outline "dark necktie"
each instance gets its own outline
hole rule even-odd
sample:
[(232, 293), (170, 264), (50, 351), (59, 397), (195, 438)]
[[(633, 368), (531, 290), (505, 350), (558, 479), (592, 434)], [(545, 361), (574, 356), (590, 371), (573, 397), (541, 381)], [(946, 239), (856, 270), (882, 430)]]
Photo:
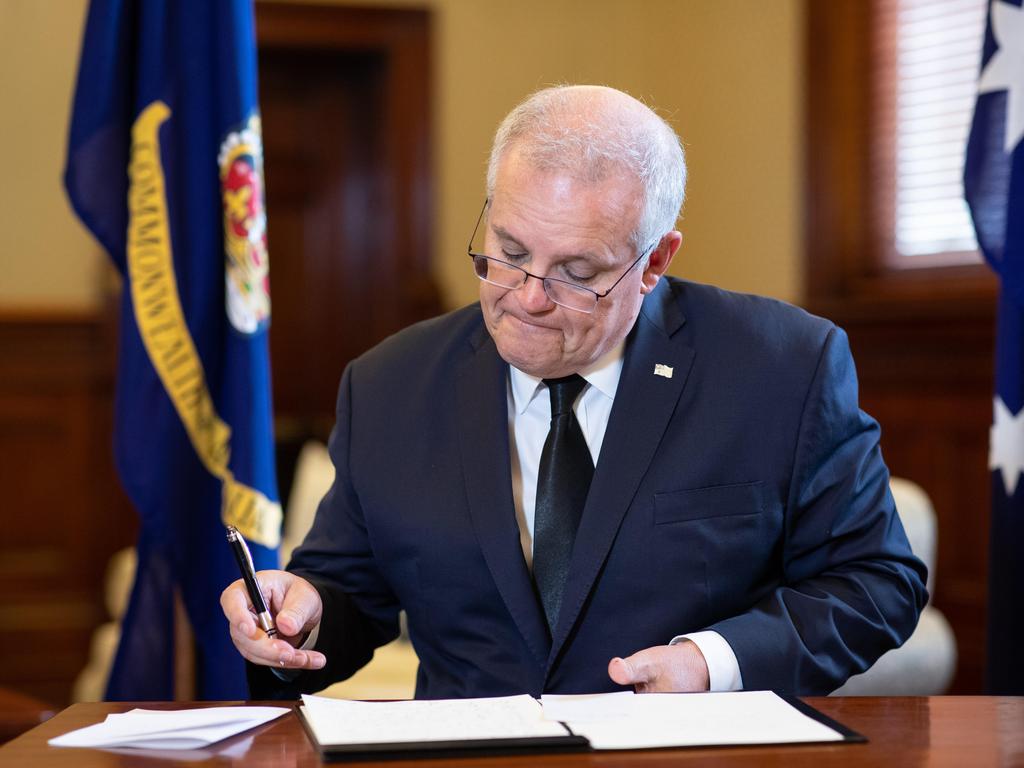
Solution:
[(587, 382), (577, 374), (557, 379), (546, 379), (551, 401), (551, 419), (549, 433), (544, 444), (539, 466), (535, 512), (533, 573), (550, 629), (555, 630), (575, 536), (589, 489), (594, 469), (592, 459), (581, 429), (573, 411), (573, 404)]

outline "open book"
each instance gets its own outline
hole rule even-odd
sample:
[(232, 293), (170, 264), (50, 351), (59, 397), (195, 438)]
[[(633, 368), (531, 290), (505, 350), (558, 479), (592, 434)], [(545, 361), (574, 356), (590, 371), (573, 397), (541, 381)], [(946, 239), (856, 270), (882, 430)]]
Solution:
[(576, 696), (545, 696), (540, 702), (527, 695), (505, 697), (432, 701), (358, 702), (304, 695), (300, 715), (312, 739), (325, 756), (375, 755), (433, 753), (633, 749), (694, 746), (863, 741), (862, 737), (829, 720), (801, 702), (785, 699), (769, 691), (727, 693), (634, 695), (630, 692)]

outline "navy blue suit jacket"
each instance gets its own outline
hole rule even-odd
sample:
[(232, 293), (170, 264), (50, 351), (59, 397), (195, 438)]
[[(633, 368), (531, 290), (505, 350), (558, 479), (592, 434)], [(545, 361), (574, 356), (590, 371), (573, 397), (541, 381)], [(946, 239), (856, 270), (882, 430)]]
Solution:
[[(616, 691), (607, 674), (607, 662), (691, 631), (713, 628), (727, 640), (737, 656), (745, 688), (824, 695), (908, 637), (926, 600), (924, 566), (912, 555), (889, 492), (876, 422), (859, 410), (856, 377), (845, 334), (831, 323), (779, 302), (666, 277), (648, 297), (627, 341), (623, 371), (572, 555), (559, 622), (550, 636), (522, 554), (511, 489), (507, 396), (508, 366), (499, 356), (475, 305), (403, 330), (350, 364), (342, 377), (330, 450), (338, 475), (290, 569), (315, 583), (325, 603), (318, 649), (327, 654), (327, 666), (287, 684), (252, 668), (253, 696), (292, 696), (349, 676), (398, 633), (398, 610), (407, 611), (409, 632), (420, 659), (418, 698)], [(672, 368), (672, 377), (654, 374), (656, 363)]]

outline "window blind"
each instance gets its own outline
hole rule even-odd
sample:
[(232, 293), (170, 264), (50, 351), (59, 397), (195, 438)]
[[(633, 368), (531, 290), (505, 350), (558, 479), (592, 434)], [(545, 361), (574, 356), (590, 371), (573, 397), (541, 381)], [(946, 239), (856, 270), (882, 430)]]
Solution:
[(889, 241), (880, 245), (892, 267), (912, 267), (978, 261), (977, 246), (963, 194), (962, 177), (965, 148), (973, 112), (987, 7), (987, 0), (876, 0), (874, 75), (873, 139), (876, 143), (873, 194)]

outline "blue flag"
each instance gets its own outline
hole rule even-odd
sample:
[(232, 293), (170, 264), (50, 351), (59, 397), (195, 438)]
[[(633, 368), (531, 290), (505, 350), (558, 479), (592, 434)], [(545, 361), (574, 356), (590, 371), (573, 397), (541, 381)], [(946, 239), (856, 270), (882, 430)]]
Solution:
[(251, 541), (256, 568), (276, 567), (281, 518), (274, 469), (268, 330), (270, 309), (253, 10), (250, 0), (92, 0), (87, 19), (70, 130), (65, 185), (74, 210), (107, 251), (123, 277), (114, 449), (121, 480), (140, 517), (137, 574), (106, 696), (115, 700), (166, 700), (174, 697), (174, 593), (180, 593), (195, 635), (196, 695), (203, 699), (244, 699), (247, 695), (243, 662), (233, 647), (219, 605), (220, 592), (239, 575), (225, 539), (224, 523), (233, 524)]
[(976, 106), (965, 160), (964, 187), (979, 243), (987, 261), (1000, 277), (997, 323), (994, 417), (990, 440), (990, 461), (992, 497), (989, 597), (987, 686), (991, 694), (1024, 694), (1024, 539), (1024, 329), (1024, 119), (1024, 11), (1019, 2), (993, 1), (989, 9)]

